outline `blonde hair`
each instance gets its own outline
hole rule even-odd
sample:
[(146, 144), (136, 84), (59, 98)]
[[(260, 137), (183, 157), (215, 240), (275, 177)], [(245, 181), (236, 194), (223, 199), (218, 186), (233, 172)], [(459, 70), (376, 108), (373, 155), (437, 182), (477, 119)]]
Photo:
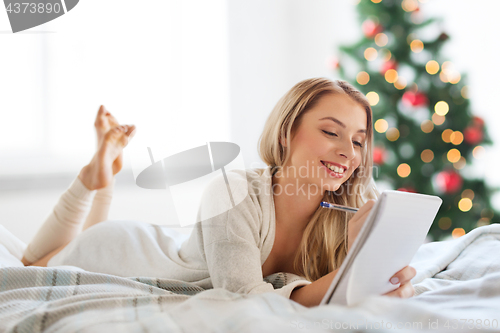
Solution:
[[(267, 120), (259, 140), (259, 156), (267, 165), (272, 167), (272, 174), (279, 167), (285, 166), (290, 156), (289, 148), (292, 136), (300, 125), (303, 115), (315, 105), (321, 97), (327, 94), (341, 94), (346, 95), (363, 107), (367, 116), (367, 140), (362, 149), (362, 158), (360, 166), (352, 174), (336, 191), (325, 191), (323, 201), (361, 208), (369, 199), (377, 199), (380, 194), (376, 188), (372, 175), (373, 161), (372, 153), (373, 137), (372, 112), (369, 102), (363, 94), (346, 81), (338, 80), (332, 81), (326, 78), (312, 78), (301, 81), (294, 86), (281, 98), (273, 109)], [(314, 281), (340, 267), (347, 254), (348, 222), (354, 214), (337, 210), (325, 209), (318, 207), (305, 229), (301, 242), (293, 263), (294, 270), (310, 281)], [(287, 146), (283, 147), (279, 141), (286, 138)]]

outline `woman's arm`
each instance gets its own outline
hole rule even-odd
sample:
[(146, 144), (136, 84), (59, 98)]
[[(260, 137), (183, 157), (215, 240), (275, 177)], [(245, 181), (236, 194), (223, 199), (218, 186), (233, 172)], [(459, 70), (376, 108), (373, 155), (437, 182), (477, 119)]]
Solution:
[[(324, 276), (308, 285), (297, 288), (292, 291), (290, 298), (291, 299), (307, 307), (318, 306), (327, 291), (339, 269), (337, 269)], [(395, 284), (401, 283), (399, 287), (393, 291), (385, 294), (384, 296), (405, 298), (412, 297), (414, 293), (413, 287), (410, 281), (416, 274), (416, 270), (410, 266), (406, 266), (391, 277), (391, 281), (395, 276), (398, 280)], [(375, 202), (374, 200), (368, 200), (351, 219), (348, 224), (348, 253)]]
[(293, 290), (290, 296), (290, 299), (304, 306), (309, 307), (315, 306), (319, 305), (327, 291), (339, 269), (337, 269), (324, 276), (308, 285), (297, 288)]
[[(297, 288), (293, 290), (290, 296), (290, 299), (306, 307), (311, 307), (319, 305), (333, 280), (339, 269), (337, 269), (308, 285)], [(400, 281), (393, 284), (400, 283), (400, 286), (396, 289), (382, 296), (405, 298), (413, 297), (414, 293), (414, 289), (410, 281), (416, 274), (416, 269), (410, 266), (406, 266), (391, 277), (391, 281), (395, 277)]]

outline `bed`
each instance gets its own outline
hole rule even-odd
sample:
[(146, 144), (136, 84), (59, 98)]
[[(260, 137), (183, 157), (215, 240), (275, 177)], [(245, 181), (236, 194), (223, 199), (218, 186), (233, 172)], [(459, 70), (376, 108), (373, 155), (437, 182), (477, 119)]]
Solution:
[[(247, 295), (233, 293), (223, 289), (204, 289), (186, 282), (150, 277), (121, 277), (85, 271), (71, 266), (45, 268), (39, 267), (24, 267), (20, 261), (25, 244), (0, 225), (0, 332), (240, 332), (320, 332), (340, 329), (346, 332), (361, 332), (365, 331), (392, 332), (401, 330), (407, 332), (500, 332), (500, 223), (476, 228), (458, 239), (422, 244), (410, 264), (418, 270), (412, 282), (415, 289), (415, 297), (404, 299), (381, 296), (372, 296), (356, 306), (346, 307), (333, 304), (308, 308), (274, 293)], [(286, 273), (277, 273), (265, 278), (279, 289), (291, 277)]]

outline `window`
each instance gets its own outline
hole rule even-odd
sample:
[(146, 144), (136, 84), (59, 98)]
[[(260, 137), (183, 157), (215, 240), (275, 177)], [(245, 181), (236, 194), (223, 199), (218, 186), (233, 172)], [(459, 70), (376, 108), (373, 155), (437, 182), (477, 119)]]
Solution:
[[(137, 125), (137, 134), (131, 144), (129, 158), (134, 159), (133, 152), (139, 152), (149, 158), (147, 147), (151, 147), (156, 159), (214, 140), (229, 141), (229, 103), (226, 1), (212, 1), (152, 0), (140, 2), (132, 1), (107, 0), (98, 2), (81, 2), (72, 10), (59, 18), (40, 26), (14, 34), (0, 34), (2, 49), (0, 56), (1, 85), (0, 114), (3, 129), (0, 133), (0, 176), (76, 172), (90, 161), (97, 145), (93, 125), (97, 110), (102, 103), (123, 123)], [(7, 31), (11, 28), (5, 11), (0, 17), (0, 30)]]

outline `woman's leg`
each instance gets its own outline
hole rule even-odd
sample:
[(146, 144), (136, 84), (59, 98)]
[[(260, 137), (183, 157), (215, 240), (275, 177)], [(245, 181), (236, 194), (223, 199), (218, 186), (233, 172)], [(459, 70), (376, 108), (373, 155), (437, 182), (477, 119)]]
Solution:
[[(66, 192), (62, 196), (26, 250), (22, 262), (26, 265), (46, 266), (49, 259), (65, 247), (80, 232), (81, 226), (93, 198), (96, 206), (85, 222), (85, 228), (106, 219), (109, 207), (105, 207), (110, 201), (114, 180), (114, 175), (122, 168), (121, 158), (123, 149), (135, 133), (135, 126), (125, 126), (116, 126), (100, 138), (98, 133), (98, 140), (99, 148), (89, 165), (85, 166)], [(102, 106), (97, 116), (105, 114), (105, 110)], [(98, 197), (95, 190), (102, 190)]]
[[(107, 220), (109, 208), (111, 202), (113, 189), (115, 181), (114, 177), (112, 183), (106, 187), (95, 191), (95, 195), (88, 215), (83, 226), (82, 231), (100, 222)], [(26, 251), (25, 256), (22, 261), (25, 266), (37, 266), (46, 267), (49, 260), (67, 246), (76, 235), (72, 236), (70, 240), (63, 245), (57, 248), (33, 263), (31, 265), (26, 258)], [(46, 243), (48, 239), (44, 238), (44, 243)], [(73, 234), (73, 230), (68, 234)], [(78, 227), (77, 234), (80, 232)], [(36, 247), (36, 242), (35, 245), (31, 245)]]
[(117, 179), (113, 178), (112, 182), (104, 188), (97, 190), (93, 200), (91, 208), (83, 225), (82, 230), (83, 231), (96, 224), (107, 220), (110, 206), (112, 199), (113, 191), (116, 180)]
[(80, 231), (81, 225), (91, 205), (95, 192), (85, 187), (80, 178), (77, 177), (71, 184), (69, 188), (64, 192), (47, 218), (44, 223), (26, 249), (22, 261), (25, 265), (28, 263), (34, 263), (50, 252), (60, 247), (69, 243)]
[[(83, 231), (100, 222), (108, 220), (108, 215), (113, 193), (114, 185), (117, 180), (113, 177), (112, 182), (104, 188), (97, 190), (89, 213), (83, 226), (82, 231)], [(113, 127), (119, 126), (118, 122), (114, 116), (102, 106), (101, 106), (96, 117), (94, 125), (97, 136), (97, 149), (99, 149), (105, 134)], [(121, 154), (113, 161), (113, 175), (117, 174), (122, 169), (123, 154)]]

